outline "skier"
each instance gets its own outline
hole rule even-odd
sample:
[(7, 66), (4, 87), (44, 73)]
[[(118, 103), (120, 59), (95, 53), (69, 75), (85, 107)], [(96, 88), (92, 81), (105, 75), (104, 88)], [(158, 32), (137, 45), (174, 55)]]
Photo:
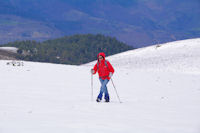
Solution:
[(98, 102), (99, 102), (103, 99), (102, 98), (104, 92), (104, 98), (106, 102), (109, 102), (110, 101), (109, 94), (107, 88), (107, 86), (106, 86), (112, 76), (114, 72), (114, 70), (112, 66), (109, 61), (105, 60), (105, 54), (102, 52), (98, 54), (97, 58), (97, 62), (94, 67), (91, 71), (92, 74), (96, 74), (97, 71), (99, 75), (99, 79), (101, 83), (101, 85), (100, 92), (96, 100)]

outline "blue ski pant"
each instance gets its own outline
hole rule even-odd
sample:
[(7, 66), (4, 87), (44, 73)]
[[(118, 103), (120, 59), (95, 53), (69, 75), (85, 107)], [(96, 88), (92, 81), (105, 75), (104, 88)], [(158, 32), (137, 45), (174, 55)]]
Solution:
[(108, 79), (102, 80), (104, 79), (100, 78), (99, 79), (101, 83), (100, 94), (99, 92), (98, 98), (101, 99), (102, 99), (103, 93), (105, 94), (105, 99), (108, 100), (109, 100), (109, 96), (107, 88), (106, 84), (107, 85), (109, 81)]

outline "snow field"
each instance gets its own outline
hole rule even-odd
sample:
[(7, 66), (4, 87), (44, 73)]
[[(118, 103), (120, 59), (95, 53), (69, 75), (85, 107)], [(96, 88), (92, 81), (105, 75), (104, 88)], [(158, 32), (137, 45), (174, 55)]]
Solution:
[[(95, 62), (81, 66), (59, 65), (46, 63), (24, 62), (24, 66), (17, 66), (5, 65), (9, 61), (0, 60), (0, 133), (65, 133), (67, 132), (74, 133), (129, 133), (199, 133), (200, 131), (200, 76), (200, 69), (196, 66), (200, 66), (199, 57), (199, 46), (193, 44), (199, 43), (199, 39), (194, 39), (180, 42), (175, 42), (176, 46), (171, 47), (171, 44), (164, 45), (158, 48), (155, 55), (154, 46), (136, 50), (136, 52), (130, 51), (109, 57), (107, 58), (115, 68), (115, 73), (113, 76), (113, 80), (121, 99), (123, 103), (120, 104), (117, 97), (111, 82), (108, 85), (108, 90), (110, 94), (111, 102), (109, 103), (102, 102), (97, 104), (95, 100), (99, 92), (100, 84), (97, 74), (93, 76), (93, 101), (91, 101), (91, 77), (90, 70), (93, 66)], [(185, 64), (178, 69), (176, 64)], [(184, 53), (190, 51), (188, 56)], [(161, 58), (155, 58), (157, 54)], [(176, 52), (177, 56), (173, 56)], [(169, 65), (167, 68), (165, 64)]]

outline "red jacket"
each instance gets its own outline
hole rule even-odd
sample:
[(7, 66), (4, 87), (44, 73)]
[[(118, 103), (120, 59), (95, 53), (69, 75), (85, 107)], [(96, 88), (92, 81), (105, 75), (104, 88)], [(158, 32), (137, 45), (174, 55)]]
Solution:
[(98, 72), (100, 78), (104, 79), (102, 80), (108, 79), (109, 81), (110, 77), (109, 79), (109, 74), (110, 72), (114, 73), (114, 70), (112, 66), (109, 61), (105, 60), (105, 55), (102, 51), (102, 53), (99, 53), (97, 57), (97, 59), (100, 55), (103, 56), (103, 59), (100, 63), (99, 59), (98, 61), (95, 65), (93, 69), (94, 71), (93, 75), (94, 74), (97, 72)]

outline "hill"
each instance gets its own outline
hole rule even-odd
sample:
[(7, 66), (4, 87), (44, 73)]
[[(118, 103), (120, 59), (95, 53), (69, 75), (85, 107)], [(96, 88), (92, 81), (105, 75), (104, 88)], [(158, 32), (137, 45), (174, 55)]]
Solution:
[(8, 52), (10, 51), (0, 49), (0, 60), (16, 60), (17, 58), (15, 57), (18, 55), (12, 52)]
[(149, 0), (48, 0), (48, 3), (44, 0), (8, 0), (4, 1), (0, 1), (0, 44), (16, 40), (33, 40), (40, 41), (60, 37), (65, 35), (84, 34), (92, 33), (93, 34), (102, 34), (115, 37), (119, 40), (134, 47), (143, 47), (148, 45), (192, 38), (200, 37), (200, 0), (169, 0), (165, 1), (155, 0), (147, 1)]
[(162, 70), (169, 71), (185, 73), (190, 73), (194, 74), (196, 73), (200, 74), (200, 67), (198, 67), (198, 62), (200, 62), (200, 55), (199, 51), (200, 47), (200, 38), (195, 38), (197, 39), (191, 39), (179, 41), (170, 42), (168, 43), (155, 45), (143, 48), (132, 50), (114, 55), (109, 57), (108, 59), (116, 66), (122, 67), (122, 66), (135, 69), (142, 69), (151, 70), (164, 71)]
[(80, 35), (68, 36), (56, 39), (44, 41), (45, 42), (27, 41), (20, 41), (9, 43), (2, 46), (7, 46), (14, 47), (18, 48), (18, 55), (16, 58), (23, 60), (29, 61), (46, 62), (54, 63), (67, 64), (74, 64), (78, 65), (82, 64), (87, 63), (96, 59), (99, 52), (104, 52), (108, 55), (112, 55), (118, 53), (132, 49), (134, 48), (132, 47), (127, 45), (121, 42), (120, 42), (114, 38), (98, 34), (96, 35), (88, 34), (86, 35)]
[[(90, 71), (94, 64), (77, 66), (71, 65), (64, 65), (45, 63), (28, 62), (24, 61), (23, 66), (17, 66), (7, 65), (7, 60), (0, 60), (0, 119), (0, 133), (25, 133), (30, 132), (45, 133), (78, 133), (82, 132), (91, 133), (134, 133), (132, 132), (143, 133), (199, 133), (200, 122), (200, 118), (199, 114), (200, 110), (200, 81), (200, 69), (195, 66), (200, 66), (198, 46), (199, 39), (195, 40), (190, 40), (179, 42), (174, 42), (162, 46), (155, 49), (155, 47), (150, 47), (133, 51), (128, 51), (124, 53), (107, 57), (115, 68), (115, 72), (112, 78), (121, 99), (123, 103), (119, 103), (111, 81), (107, 85), (111, 101), (108, 103), (103, 102), (98, 103), (94, 100), (99, 92), (100, 84), (97, 74), (91, 79)], [(177, 68), (171, 59), (177, 60), (179, 56), (181, 58), (178, 63), (190, 65), (191, 62), (195, 63), (191, 67)], [(156, 67), (152, 67), (153, 60), (147, 61), (145, 58), (154, 59), (157, 54), (160, 60), (156, 63)], [(93, 101), (91, 101), (91, 80), (93, 79)], [(166, 62), (170, 70), (163, 67)], [(191, 58), (183, 58), (188, 54)], [(138, 66), (134, 60), (140, 61)], [(190, 68), (193, 66), (196, 72)], [(185, 53), (188, 49), (190, 53)], [(176, 49), (178, 52), (175, 54)]]

